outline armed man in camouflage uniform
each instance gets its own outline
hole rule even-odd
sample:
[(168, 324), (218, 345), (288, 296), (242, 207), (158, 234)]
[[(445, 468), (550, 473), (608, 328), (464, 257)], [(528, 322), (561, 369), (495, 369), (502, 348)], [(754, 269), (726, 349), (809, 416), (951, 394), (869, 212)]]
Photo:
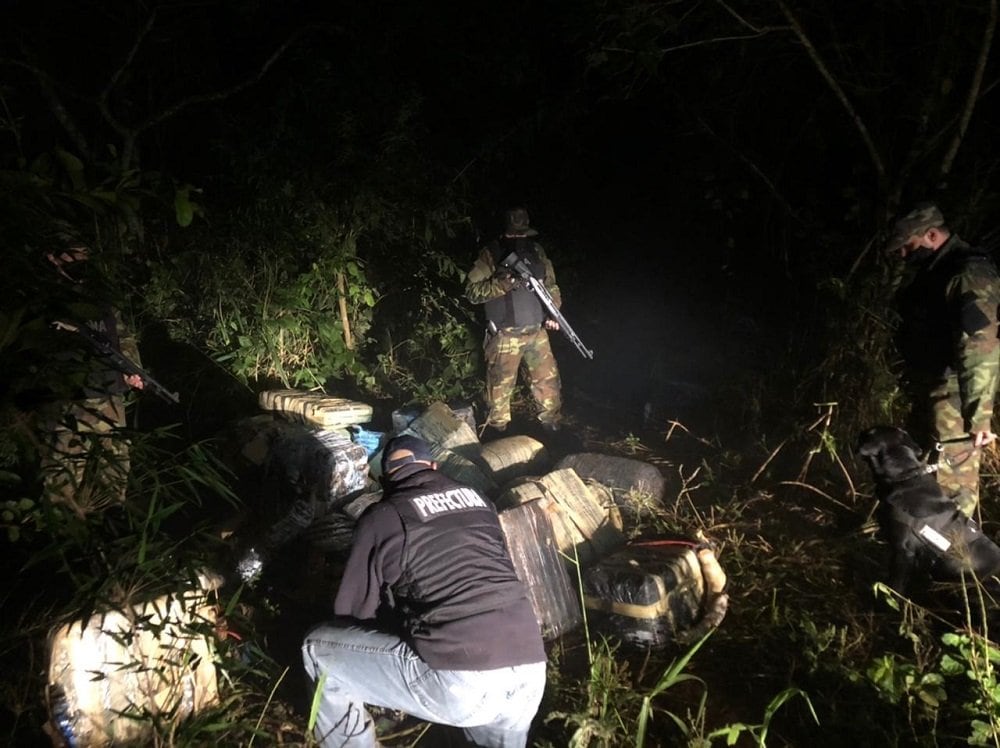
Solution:
[(67, 506), (81, 517), (107, 506), (124, 501), (130, 464), (128, 440), (120, 433), (126, 424), (125, 395), (130, 389), (144, 389), (145, 382), (139, 374), (124, 374), (95, 353), (91, 345), (73, 330), (82, 325), (106, 339), (125, 356), (138, 363), (138, 349), (134, 338), (122, 323), (119, 311), (99, 298), (91, 281), (93, 274), (88, 247), (73, 245), (64, 250), (45, 255), (60, 277), (68, 283), (69, 299), (68, 310), (74, 319), (54, 321), (66, 339), (53, 365), (64, 368), (78, 386), (68, 401), (55, 403), (42, 414), (43, 430), (41, 465), (44, 494), (49, 501)]
[(1000, 278), (990, 254), (967, 243), (949, 231), (939, 207), (925, 202), (899, 219), (886, 250), (899, 254), (914, 271), (912, 280), (898, 295), (900, 316), (899, 345), (906, 369), (905, 379), (912, 398), (911, 426), (918, 441), (929, 438), (939, 442), (938, 481), (947, 494), (953, 497), (966, 515), (972, 516), (979, 499), (979, 475), (982, 449), (996, 440), (991, 423), (1000, 366), (997, 313), (1000, 302)]
[(547, 330), (559, 330), (558, 323), (548, 318), (544, 307), (527, 283), (502, 264), (514, 252), (530, 266), (533, 276), (543, 282), (557, 308), (561, 306), (561, 299), (553, 268), (543, 249), (533, 238), (538, 232), (531, 227), (527, 211), (520, 207), (507, 211), (504, 234), (483, 248), (467, 276), (466, 296), (472, 303), (485, 305), (487, 332), (484, 347), (487, 368), (485, 398), (488, 414), (484, 425), (498, 432), (504, 432), (511, 420), (510, 401), (516, 385), (519, 367), (523, 360), (542, 427), (551, 432), (559, 429), (561, 404), (560, 377), (550, 344)]

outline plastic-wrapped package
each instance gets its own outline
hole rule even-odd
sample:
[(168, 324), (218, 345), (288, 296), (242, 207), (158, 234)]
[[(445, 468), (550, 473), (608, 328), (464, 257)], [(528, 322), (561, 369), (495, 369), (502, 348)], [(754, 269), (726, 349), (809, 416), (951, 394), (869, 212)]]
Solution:
[(263, 410), (275, 412), (288, 419), (307, 423), (326, 429), (342, 429), (354, 424), (368, 423), (372, 418), (373, 406), (343, 398), (328, 396), (318, 392), (289, 389), (283, 390), (265, 390), (259, 394), (259, 404)]
[(444, 403), (436, 402), (430, 404), (422, 413), (411, 421), (400, 433), (416, 436), (431, 444), (458, 454), (469, 460), (474, 460), (478, 457), (480, 442), (474, 429), (464, 420), (460, 418)]
[(356, 520), (347, 514), (344, 508), (333, 510), (315, 518), (303, 534), (303, 540), (308, 543), (310, 547), (326, 553), (335, 553), (345, 555), (349, 552), (353, 540), (353, 536)]
[[(249, 550), (261, 558), (252, 578), (243, 577), (245, 581), (253, 581), (263, 570), (269, 556), (284, 546), (301, 537), (320, 518), (329, 516), (370, 487), (368, 456), (365, 449), (340, 431), (318, 430), (301, 425), (288, 424), (271, 444), (266, 471), (266, 489), (261, 497), (254, 524), (263, 529), (254, 534), (255, 548)], [(327, 543), (317, 543), (317, 547), (343, 545), (340, 539)], [(348, 527), (340, 527), (338, 537), (349, 536)], [(308, 539), (317, 541), (322, 532), (321, 527)], [(253, 562), (245, 554), (240, 563)]]
[(365, 447), (352, 441), (349, 435), (338, 430), (318, 430), (302, 427), (283, 430), (272, 444), (269, 457), (268, 472), (292, 487), (297, 495), (314, 495), (321, 501), (332, 501), (352, 494), (366, 487), (369, 475), (368, 456)]
[(696, 626), (702, 617), (708, 597), (705, 577), (702, 563), (692, 543), (675, 544), (634, 544), (601, 560), (583, 571), (584, 602), (592, 629), (641, 647), (659, 647), (684, 637), (684, 632)]
[[(418, 405), (409, 405), (393, 411), (391, 415), (393, 433), (399, 434), (409, 427), (412, 422), (428, 409)], [(467, 403), (450, 403), (447, 407), (453, 416), (465, 422), (474, 433), (477, 429), (473, 406)]]
[(211, 636), (216, 622), (215, 605), (208, 599), (209, 591), (222, 583), (219, 577), (205, 573), (199, 580), (201, 587), (169, 595), (122, 610), (106, 610), (54, 629), (50, 634), (47, 697), (50, 720), (48, 728), (73, 748), (152, 744), (151, 726), (154, 720), (160, 723), (181, 720), (219, 701)]
[(492, 479), (501, 486), (515, 479), (530, 475), (538, 475), (547, 471), (550, 464), (548, 451), (542, 443), (527, 435), (515, 435), (494, 440), (482, 445), (479, 450), (478, 461), (485, 468)]
[(621, 516), (612, 500), (585, 484), (571, 468), (552, 471), (543, 476), (516, 480), (507, 485), (495, 502), (500, 509), (531, 502), (538, 503), (547, 514), (559, 549), (570, 559), (576, 559), (584, 566), (624, 546), (625, 538), (621, 530), (622, 525)]
[(656, 466), (639, 460), (616, 456), (587, 452), (567, 455), (556, 464), (555, 469), (571, 468), (585, 481), (595, 481), (611, 490), (615, 501), (627, 520), (633, 522), (654, 509), (662, 506), (665, 482), (664, 476)]
[(571, 581), (553, 533), (548, 514), (540, 502), (530, 502), (499, 512), (499, 518), (518, 577), (526, 587), (544, 639), (551, 640), (576, 627), (582, 620), (579, 598), (575, 586)]

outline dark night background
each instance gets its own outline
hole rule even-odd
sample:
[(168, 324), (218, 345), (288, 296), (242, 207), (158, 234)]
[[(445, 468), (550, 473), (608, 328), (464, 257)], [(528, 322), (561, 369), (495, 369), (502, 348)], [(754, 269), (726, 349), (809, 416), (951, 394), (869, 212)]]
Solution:
[[(461, 298), (461, 282), (481, 243), (498, 233), (505, 208), (525, 204), (556, 267), (567, 317), (596, 358), (585, 362), (565, 340), (555, 338), (571, 424), (600, 425), (618, 438), (680, 420), (706, 439), (757, 445), (815, 417), (815, 403), (838, 402), (838, 437), (897, 414), (889, 303), (899, 270), (880, 250), (894, 215), (914, 201), (934, 199), (963, 238), (993, 246), (1000, 235), (998, 194), (996, 0), (835, 2), (827, 0), (617, 2), (613, 0), (367, 2), (250, 0), (61, 2), (0, 0), (0, 239), (10, 260), (2, 284), (0, 352), (11, 365), (4, 413), (23, 408), (18, 320), (45, 316), (36, 252), (70, 223), (73, 234), (101, 244), (137, 322), (144, 359), (158, 375), (184, 390), (187, 434), (200, 439), (255, 404), (249, 394), (282, 378), (250, 366), (268, 325), (253, 322), (263, 297), (301, 312), (333, 292), (333, 272), (347, 272), (362, 346), (301, 365), (317, 381), (396, 404), (432, 391), (466, 396), (479, 380), (479, 317)], [(220, 384), (194, 387), (192, 371), (209, 357), (231, 369)], [(412, 360), (379, 358), (412, 333)], [(444, 353), (463, 349), (473, 370), (443, 367)], [(168, 422), (172, 414), (155, 404), (145, 405), (148, 423)], [(192, 200), (193, 221), (181, 220), (180, 194)], [(4, 438), (5, 465), (17, 461)]]
[[(289, 181), (297, 192), (322, 191), (338, 200), (377, 181), (382, 201), (419, 185), (422, 200), (459, 193), (472, 223), (449, 250), (463, 268), (471, 262), (478, 236), (493, 235), (503, 206), (524, 202), (571, 286), (566, 309), (604, 350), (652, 317), (731, 326), (734, 314), (785, 339), (787, 322), (812, 317), (820, 282), (844, 276), (902, 203), (929, 197), (939, 199), (955, 226), (976, 240), (992, 225), (996, 199), (991, 189), (995, 64), (988, 58), (974, 111), (951, 172), (941, 175), (941, 162), (967, 101), (990, 4), (945, 7), (935, 3), (880, 2), (856, 6), (816, 2), (787, 7), (870, 137), (881, 164), (876, 167), (856, 125), (791, 27), (780, 3), (736, 7), (717, 3), (487, 3), (473, 10), (461, 3), (6, 3), (3, 43), (4, 98), (9, 126), (3, 144), (8, 166), (58, 145), (74, 151), (75, 142), (52, 114), (45, 88), (59, 96), (98, 162), (108, 161), (108, 146), (121, 147), (116, 126), (136, 126), (190, 98), (248, 85), (217, 100), (195, 101), (141, 132), (133, 164), (198, 187), (208, 222), (224, 221), (235, 207)], [(95, 104), (155, 9), (155, 22), (109, 93), (107, 116)], [(398, 164), (384, 152), (389, 136), (398, 139)], [(263, 62), (284, 44), (289, 45), (258, 79)], [(860, 262), (863, 275), (877, 259), (868, 251)]]

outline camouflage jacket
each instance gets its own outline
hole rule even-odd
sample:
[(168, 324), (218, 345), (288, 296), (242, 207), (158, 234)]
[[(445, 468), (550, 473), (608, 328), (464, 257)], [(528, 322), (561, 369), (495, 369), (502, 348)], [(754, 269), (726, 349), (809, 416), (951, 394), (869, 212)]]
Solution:
[[(493, 302), (503, 299), (510, 302), (510, 314), (520, 319), (526, 319), (526, 324), (540, 324), (545, 316), (540, 303), (530, 290), (512, 285), (509, 274), (497, 271), (498, 255), (504, 252), (499, 242), (492, 242), (481, 250), (475, 263), (466, 276), (465, 295), (473, 304), (487, 304), (487, 316), (500, 326), (513, 326), (502, 324), (500, 319), (492, 319), (493, 315), (503, 314), (501, 307)], [(561, 306), (561, 295), (555, 277), (554, 269), (543, 248), (537, 242), (531, 242), (536, 259), (534, 275), (542, 281), (557, 308)]]
[(899, 300), (901, 319), (899, 334), (900, 350), (911, 376), (926, 378), (957, 377), (962, 401), (962, 414), (966, 429), (971, 432), (989, 429), (1000, 368), (1000, 342), (998, 338), (998, 307), (1000, 303), (1000, 280), (994, 261), (988, 253), (972, 246), (953, 235), (917, 272), (911, 283), (902, 290)]

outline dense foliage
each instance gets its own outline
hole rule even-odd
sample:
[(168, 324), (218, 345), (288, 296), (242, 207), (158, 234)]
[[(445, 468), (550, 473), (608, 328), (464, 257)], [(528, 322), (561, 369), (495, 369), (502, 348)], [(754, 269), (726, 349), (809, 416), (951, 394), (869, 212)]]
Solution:
[[(895, 383), (890, 300), (899, 273), (878, 250), (893, 212), (910, 200), (934, 196), (963, 236), (988, 241), (997, 219), (995, 113), (997, 0), (961, 4), (876, 2), (849, 14), (834, 2), (512, 2), (474, 10), (455, 4), (156, 2), (113, 1), (97, 9), (82, 3), (7, 3), (0, 31), (0, 353), (0, 522), (5, 578), (0, 648), (5, 738), (18, 745), (41, 741), (45, 636), (50, 627), (107, 606), (118, 608), (188, 584), (228, 553), (217, 525), (244, 508), (217, 437), (227, 423), (254, 411), (257, 391), (280, 384), (390, 404), (474, 399), (481, 384), (481, 319), (461, 295), (465, 271), (509, 204), (527, 202), (556, 265), (570, 315), (599, 355), (590, 370), (564, 362), (571, 420), (591, 448), (654, 460), (671, 477), (674, 494), (654, 519), (655, 530), (707, 534), (719, 539), (734, 589), (733, 610), (722, 629), (693, 648), (642, 659), (596, 641), (554, 652), (551, 685), (536, 728), (539, 742), (552, 745), (753, 744), (1000, 744), (991, 601), (961, 600), (942, 612), (871, 592), (880, 552), (865, 521), (870, 501), (847, 447), (860, 426), (897, 420), (907, 407)], [(45, 412), (77, 389), (85, 373), (58, 355), (66, 340), (50, 324), (82, 303), (53, 275), (44, 255), (76, 243), (91, 247), (97, 301), (115, 303), (138, 336), (145, 365), (182, 398), (178, 409), (143, 396), (127, 435), (132, 448), (127, 504), (88, 516), (40, 501), (39, 442)], [(275, 642), (284, 611), (265, 591), (227, 590), (217, 596), (222, 704), (179, 731), (152, 715), (161, 745), (304, 742), (309, 711), (288, 684)], [(681, 391), (709, 391), (690, 434), (677, 422), (648, 420), (641, 439), (628, 414)], [(688, 313), (650, 320), (665, 308)], [(986, 529), (996, 501), (985, 500)]]

